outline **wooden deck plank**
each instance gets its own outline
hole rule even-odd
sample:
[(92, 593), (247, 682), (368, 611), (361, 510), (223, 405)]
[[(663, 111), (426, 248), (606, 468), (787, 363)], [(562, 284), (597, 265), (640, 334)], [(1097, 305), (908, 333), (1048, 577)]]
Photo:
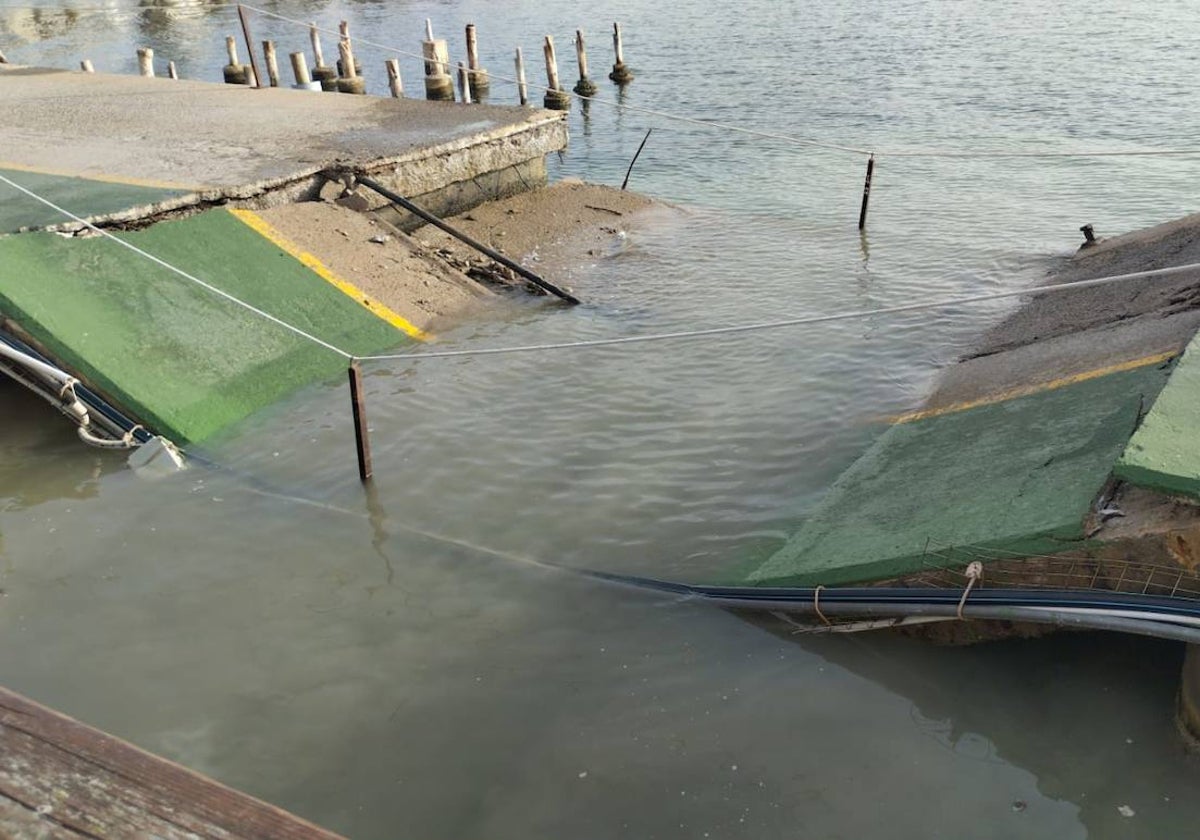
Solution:
[(23, 826), (13, 837), (46, 840), (93, 838), (100, 840), (145, 836), (173, 840), (342, 840), (336, 835), (277, 808), (90, 727), (0, 687), (0, 829)]

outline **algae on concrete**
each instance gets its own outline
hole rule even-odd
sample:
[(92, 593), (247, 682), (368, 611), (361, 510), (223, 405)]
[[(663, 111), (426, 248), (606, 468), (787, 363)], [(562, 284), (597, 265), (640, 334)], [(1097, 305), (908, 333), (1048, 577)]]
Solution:
[(762, 585), (835, 585), (891, 578), (972, 560), (971, 551), (1023, 554), (1061, 551), (1083, 539), (1084, 520), (1135, 426), (1143, 405), (1151, 402), (1169, 376), (1169, 363), (1125, 371), (1002, 402), (891, 426), (869, 451), (841, 477), (799, 532), (780, 550), (749, 576), (747, 583)]
[[(200, 441), (305, 384), (334, 376), (347, 367), (345, 359), (254, 314), (104, 238), (68, 238), (45, 232), (0, 237), (0, 313), (14, 320), (57, 359), (103, 391), (128, 413), (179, 443)], [(351, 353), (365, 355), (405, 342), (407, 338), (224, 210), (213, 210), (188, 218), (160, 223), (139, 232), (119, 234), (122, 238), (228, 293)]]
[[(105, 215), (135, 207), (146, 206), (189, 194), (189, 190), (127, 184), (109, 181), (47, 174), (0, 168), (1, 175), (83, 218)], [(68, 218), (38, 201), (24, 195), (7, 184), (0, 182), (0, 234), (13, 233), (23, 228), (35, 228), (71, 222)]]
[(1162, 492), (1200, 498), (1200, 415), (1196, 412), (1200, 403), (1200, 335), (1193, 338), (1166, 385), (1130, 441), (1115, 469), (1117, 476), (1133, 484)]

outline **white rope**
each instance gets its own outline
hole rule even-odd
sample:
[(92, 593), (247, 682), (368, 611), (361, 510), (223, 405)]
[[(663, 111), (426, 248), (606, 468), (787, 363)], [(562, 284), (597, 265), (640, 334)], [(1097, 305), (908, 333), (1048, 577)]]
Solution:
[[(1200, 155), (1200, 148), (1195, 149), (1062, 151), (1004, 151), (912, 150), (876, 151), (845, 145), (820, 141), (756, 129), (744, 126), (701, 119), (611, 100), (577, 94), (572, 91), (563, 90), (559, 91), (583, 102), (593, 102), (612, 107), (674, 121), (833, 151), (839, 151), (864, 156), (875, 154), (879, 156), (913, 158), (1044, 158)], [(249, 5), (239, 4), (248, 10), (273, 18), (340, 38), (340, 32)], [(389, 52), (426, 61), (425, 55), (356, 37), (354, 41)], [(488, 78), (516, 85), (518, 79), (489, 71)], [(550, 91), (550, 87), (536, 84), (529, 85), (533, 90)], [(445, 64), (448, 71), (454, 69), (452, 61)]]
[(833, 322), (992, 301), (1002, 299), (1093, 287), (1137, 279), (1167, 277), (1200, 270), (1200, 262), (1181, 266), (1008, 291), (872, 309), (813, 316), (803, 316), (774, 321), (664, 333), (570, 342), (512, 346), (508, 347), (391, 354), (357, 357), (364, 361), (378, 361), (408, 359), (424, 359), (509, 354), (516, 353), (587, 348), (675, 340), (684, 340), (710, 336), (761, 331), (794, 326)]
[(0, 174), (0, 181), (72, 220), (162, 267), (255, 314), (299, 336), (315, 343), (347, 359), (354, 358), (351, 354), (232, 295), (180, 269), (124, 240), (119, 238)]

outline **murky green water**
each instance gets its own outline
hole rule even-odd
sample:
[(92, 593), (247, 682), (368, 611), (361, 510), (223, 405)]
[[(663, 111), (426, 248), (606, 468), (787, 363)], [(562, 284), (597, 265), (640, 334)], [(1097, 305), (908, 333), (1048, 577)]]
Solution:
[[(783, 638), (725, 613), (598, 584), (530, 561), (696, 580), (720, 575), (774, 550), (878, 430), (877, 417), (919, 404), (932, 375), (1004, 309), (994, 306), (642, 347), (370, 366), (367, 381), (377, 479), (370, 497), (357, 484), (344, 383), (313, 387), (229, 434), (202, 453), (216, 463), (157, 485), (137, 480), (116, 457), (82, 448), (66, 425), (10, 385), (0, 389), (0, 682), (354, 837), (1174, 837), (1195, 830), (1198, 771), (1177, 746), (1171, 716), (1180, 651), (1171, 645), (1086, 635), (946, 651), (886, 638), (816, 641)], [(1200, 35), (1189, 4), (965, 2), (662, 4), (623, 0), (600, 6), (454, 1), (439, 3), (273, 3), (273, 11), (332, 24), (345, 16), (372, 39), (416, 52), (427, 15), (455, 49), (464, 22), (478, 23), (485, 67), (507, 76), (512, 46), (533, 57), (545, 31), (567, 52), (574, 27), (589, 32), (594, 75), (607, 68), (606, 27), (620, 18), (637, 80), (626, 94), (631, 104), (880, 150), (868, 236), (855, 231), (863, 160), (594, 106), (572, 116), (572, 146), (554, 172), (617, 184), (647, 127), (655, 127), (632, 186), (682, 205), (590, 264), (565, 265), (541, 254), (547, 274), (567, 278), (589, 305), (568, 311), (534, 302), (444, 334), (445, 346), (482, 347), (622, 335), (874, 306), (1027, 284), (1072, 250), (1086, 221), (1104, 235), (1171, 218), (1194, 207), (1194, 158), (928, 160), (887, 157), (885, 149), (1115, 149), (1196, 146), (1200, 117), (1191, 106)], [(119, 1), (105, 14), (80, 1), (72, 14), (0, 4), (0, 47), (12, 61), (70, 66), (86, 55), (101, 69), (134, 72), (134, 46), (149, 45), (188, 75), (216, 79), (234, 16), (225, 8), (140, 9)], [(302, 48), (305, 35), (260, 19), (255, 36)], [(374, 91), (382, 92), (381, 52), (358, 46)], [(401, 57), (408, 87), (419, 88), (417, 60)], [(492, 101), (516, 98), (497, 83)]]

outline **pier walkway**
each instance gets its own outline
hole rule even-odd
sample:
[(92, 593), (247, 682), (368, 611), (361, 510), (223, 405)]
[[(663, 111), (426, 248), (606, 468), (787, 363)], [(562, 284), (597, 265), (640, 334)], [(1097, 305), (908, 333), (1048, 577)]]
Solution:
[(0, 835), (8, 840), (125, 840), (129, 838), (155, 838), (159, 840), (338, 840), (342, 838), (309, 822), (79, 722), (0, 687)]

